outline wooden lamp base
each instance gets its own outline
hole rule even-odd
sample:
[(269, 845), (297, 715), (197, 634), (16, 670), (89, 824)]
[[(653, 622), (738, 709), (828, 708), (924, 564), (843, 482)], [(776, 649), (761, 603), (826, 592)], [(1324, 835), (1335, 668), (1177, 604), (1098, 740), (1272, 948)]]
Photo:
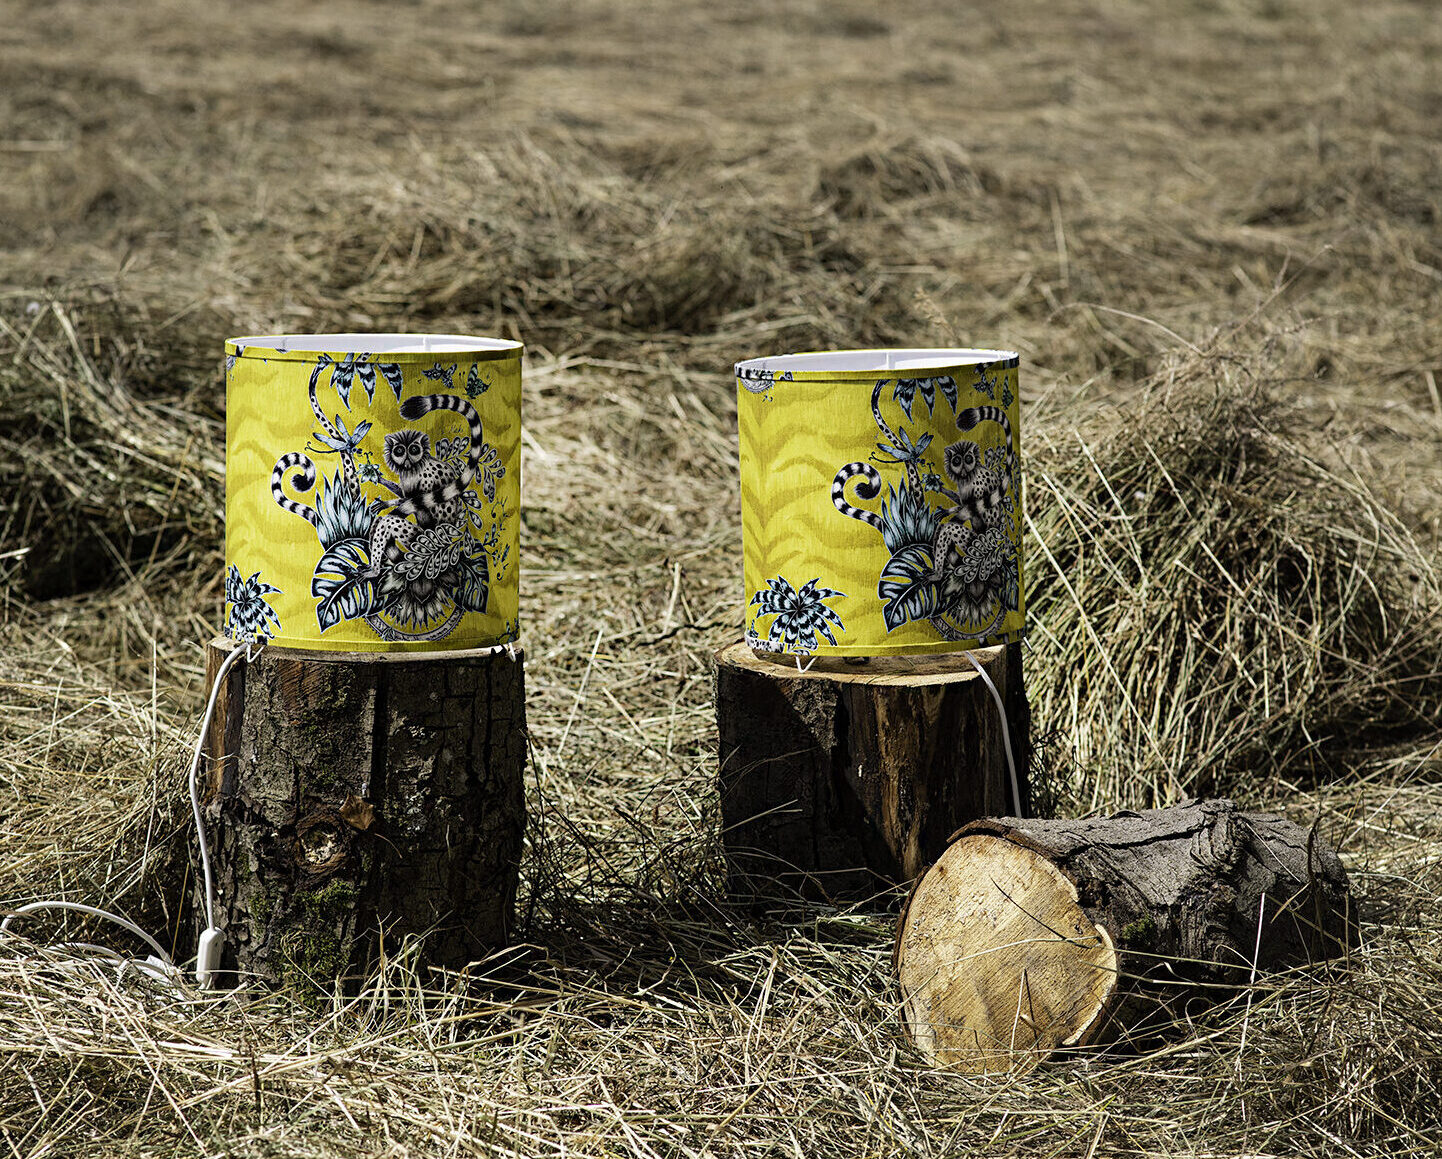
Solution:
[[(333, 653), (267, 647), (250, 663), (236, 663), (226, 675), (212, 724), (203, 801), (217, 893), (216, 922), (225, 934), (222, 979), (329, 983), (363, 973), (382, 950), (407, 935), (424, 935), (427, 960), (457, 968), (506, 943), (512, 921), (525, 817), (523, 778), (526, 751), (523, 658), (520, 652)], [(207, 647), (208, 684), (234, 645), (222, 637)]]
[[(723, 836), (731, 884), (737, 891), (850, 900), (867, 897), (911, 881), (939, 855), (958, 826), (982, 816), (1017, 812), (997, 707), (984, 681), (965, 655), (873, 659), (860, 663), (828, 658), (815, 661), (803, 674), (789, 657), (759, 658), (742, 642), (718, 652), (716, 684)], [(1027, 812), (1028, 713), (1022, 682), (1020, 644), (978, 650), (973, 654), (998, 687), (1005, 705), (1023, 810)]]

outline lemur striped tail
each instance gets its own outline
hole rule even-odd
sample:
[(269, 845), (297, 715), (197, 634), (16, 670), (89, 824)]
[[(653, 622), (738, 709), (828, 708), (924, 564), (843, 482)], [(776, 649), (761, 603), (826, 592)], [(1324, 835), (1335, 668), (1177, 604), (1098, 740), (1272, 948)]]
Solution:
[(956, 414), (956, 426), (962, 430), (969, 430), (984, 421), (994, 421), (1001, 425), (1005, 433), (1009, 448), (1012, 442), (1012, 430), (1005, 410), (994, 406), (984, 405), (979, 407), (964, 409)]
[(282, 489), (286, 472), (293, 468), (297, 471), (291, 478), (291, 484), (299, 493), (313, 490), (316, 479), (314, 463), (304, 454), (293, 452), (281, 457), (276, 463), (271, 476), (271, 489), (274, 500), (283, 509), (306, 519), (314, 525), (319, 524), (319, 515), (315, 509), (287, 498)]
[(852, 505), (845, 497), (845, 489), (852, 480), (859, 478), (863, 480), (857, 484), (856, 493), (859, 498), (869, 500), (880, 494), (881, 480), (879, 473), (867, 463), (858, 461), (843, 466), (836, 474), (831, 489), (832, 502), (842, 514), (869, 524), (880, 531), (884, 525), (879, 515)]

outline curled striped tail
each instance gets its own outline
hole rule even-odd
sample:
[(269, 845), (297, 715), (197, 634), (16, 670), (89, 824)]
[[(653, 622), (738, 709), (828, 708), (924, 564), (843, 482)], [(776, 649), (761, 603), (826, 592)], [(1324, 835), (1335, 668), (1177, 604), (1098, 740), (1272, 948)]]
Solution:
[(962, 430), (969, 430), (984, 421), (993, 421), (1001, 425), (1005, 433), (1009, 448), (1012, 443), (1012, 430), (1005, 410), (994, 406), (984, 405), (979, 407), (964, 409), (956, 414), (956, 426)]
[(843, 466), (836, 474), (831, 489), (832, 502), (841, 513), (866, 523), (880, 530), (883, 525), (880, 516), (873, 512), (854, 506), (845, 498), (845, 489), (852, 480), (859, 478), (863, 480), (857, 484), (856, 493), (859, 498), (869, 500), (880, 494), (881, 480), (879, 473), (867, 463), (858, 461)]
[(484, 444), (483, 428), (479, 414), (467, 400), (454, 395), (433, 394), (408, 398), (400, 405), (400, 415), (407, 420), (414, 421), (435, 410), (449, 410), (457, 413), (468, 422), (470, 430), (470, 445), (465, 467), (461, 475), (456, 481), (457, 494), (469, 486), (476, 475)]
[(299, 493), (313, 490), (316, 479), (316, 472), (313, 462), (304, 454), (293, 452), (281, 457), (276, 463), (271, 476), (271, 488), (274, 501), (283, 509), (306, 519), (315, 526), (319, 524), (319, 516), (315, 508), (293, 501), (284, 495), (283, 486), (286, 472), (296, 469), (289, 482)]

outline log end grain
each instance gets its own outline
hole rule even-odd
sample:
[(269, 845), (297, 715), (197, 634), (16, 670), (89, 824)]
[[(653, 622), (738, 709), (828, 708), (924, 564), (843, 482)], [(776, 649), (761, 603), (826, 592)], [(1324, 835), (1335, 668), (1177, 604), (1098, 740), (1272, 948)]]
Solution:
[(1092, 922), (1079, 904), (1076, 886), (1043, 856), (1002, 839), (978, 834), (953, 843), (920, 882), (902, 919), (897, 960), (905, 1023), (917, 1047), (936, 1064), (969, 1074), (1029, 1068), (1059, 1047), (1085, 1044), (1095, 1034), (1116, 991), (1117, 955), (1108, 931)]

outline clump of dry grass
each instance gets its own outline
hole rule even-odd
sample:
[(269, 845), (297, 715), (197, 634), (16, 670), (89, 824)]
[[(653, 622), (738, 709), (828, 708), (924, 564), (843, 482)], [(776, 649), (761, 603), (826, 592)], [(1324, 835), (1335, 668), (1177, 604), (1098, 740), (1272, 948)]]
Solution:
[(222, 525), (220, 425), (213, 419), (212, 399), (192, 399), (173, 380), (158, 380), (158, 350), (147, 342), (147, 326), (110, 293), (69, 290), (63, 300), (35, 292), (12, 292), (0, 300), (0, 407), (6, 436), (0, 439), (0, 491), (15, 498), (0, 517), (0, 572), (7, 594), (18, 590), (35, 600), (90, 592), (155, 572), (193, 566), (197, 555), (219, 543)]
[(1288, 399), (1275, 375), (1277, 353), (1231, 349), (1180, 356), (1167, 371), (1077, 427), (1045, 425), (1030, 446), (1027, 501), (1030, 523), (1029, 614), (1035, 629), (1032, 690), (1036, 717), (1065, 734), (1077, 773), (1072, 789), (1084, 811), (1112, 802), (1159, 804), (1264, 779), (1326, 768), (1395, 730), (1431, 729), (1442, 709), (1442, 672), (1436, 644), (1442, 629), (1442, 584), (1431, 554), (1385, 496), (1379, 480), (1357, 475), (1331, 450), (1316, 413)]

